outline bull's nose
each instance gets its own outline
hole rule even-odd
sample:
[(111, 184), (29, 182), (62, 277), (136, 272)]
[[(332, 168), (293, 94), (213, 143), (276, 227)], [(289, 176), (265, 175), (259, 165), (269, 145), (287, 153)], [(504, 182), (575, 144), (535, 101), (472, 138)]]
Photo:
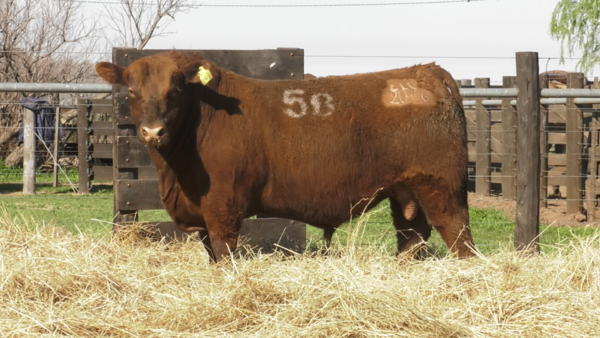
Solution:
[(166, 132), (164, 125), (143, 125), (140, 127), (141, 135), (145, 142), (156, 145), (160, 145), (162, 140), (165, 138)]
[(164, 127), (160, 126), (151, 128), (149, 127), (143, 126), (142, 129), (142, 133), (144, 137), (155, 138), (159, 138), (164, 135), (165, 132)]

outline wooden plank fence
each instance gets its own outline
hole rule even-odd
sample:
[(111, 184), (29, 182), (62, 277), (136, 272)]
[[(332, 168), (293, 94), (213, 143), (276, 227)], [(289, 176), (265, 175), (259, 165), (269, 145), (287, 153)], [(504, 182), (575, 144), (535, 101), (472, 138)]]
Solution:
[[(518, 66), (521, 74), (527, 74), (529, 83), (539, 82), (538, 88), (525, 88), (523, 78), (504, 77), (502, 87), (514, 88), (521, 82), (519, 93), (534, 101), (536, 106), (522, 104), (528, 108), (516, 109), (511, 102), (514, 98), (504, 97), (494, 107), (483, 103), (487, 98), (475, 97), (474, 104), (464, 107), (468, 130), (469, 172), (471, 176), (472, 190), (484, 194), (498, 194), (507, 199), (526, 199), (518, 196), (517, 176), (534, 178), (539, 187), (534, 198), (528, 194), (527, 202), (541, 200), (543, 207), (549, 197), (567, 197), (567, 213), (587, 213), (589, 223), (600, 218), (600, 211), (598, 207), (600, 158), (600, 104), (581, 104), (577, 102), (595, 102), (588, 100), (567, 99), (565, 104), (540, 104), (538, 92), (548, 85), (548, 76), (537, 76), (537, 53), (526, 53), (529, 66)], [(136, 137), (137, 131), (130, 118), (126, 89), (121, 86), (113, 86), (112, 113), (111, 120), (94, 120), (89, 111), (104, 104), (93, 102), (80, 110), (79, 131), (82, 140), (86, 140), (85, 149), (80, 148), (84, 174), (79, 177), (107, 178), (111, 175), (94, 167), (84, 167), (88, 160), (98, 158), (112, 147), (115, 221), (120, 224), (136, 220), (138, 210), (161, 209), (156, 174), (145, 148)], [(225, 68), (246, 76), (264, 79), (303, 79), (303, 49), (279, 49), (258, 51), (204, 51), (205, 56)], [(125, 67), (138, 58), (158, 52), (150, 50), (113, 49), (113, 62)], [(567, 74), (567, 88), (600, 88), (597, 77), (591, 86), (581, 73)], [(534, 116), (531, 133), (536, 135), (535, 140), (523, 133), (525, 127), (521, 127), (521, 139), (528, 138), (522, 145), (517, 146), (517, 124), (530, 117)], [(457, 80), (460, 87), (467, 88), (494, 88), (486, 78), (479, 78), (473, 86), (471, 80)], [(91, 139), (108, 127), (112, 126), (111, 134), (100, 135), (112, 138), (112, 146), (101, 145)], [(533, 214), (540, 210), (528, 205), (527, 212), (530, 216), (526, 222), (532, 229), (538, 225)], [(514, 243), (522, 249), (533, 232), (516, 229), (515, 233), (527, 234)], [(525, 147), (536, 158), (521, 157), (521, 163), (517, 163), (517, 156)], [(104, 92), (108, 90), (90, 84), (79, 91)], [(159, 227), (172, 228), (172, 223), (159, 223)], [(268, 220), (247, 221), (247, 223), (264, 223)], [(294, 223), (285, 220), (284, 230)], [(72, 92), (73, 88), (60, 87), (68, 92)], [(28, 179), (29, 171), (25, 170), (24, 179)], [(535, 170), (530, 165), (536, 161)], [(534, 143), (537, 151), (530, 147)], [(59, 89), (60, 83), (53, 86)], [(277, 67), (269, 67), (275, 63)]]
[[(540, 104), (540, 152), (541, 156), (540, 195), (542, 207), (546, 207), (548, 198), (567, 198), (567, 214), (587, 213), (589, 222), (595, 217), (589, 209), (591, 196), (597, 196), (595, 192), (586, 193), (594, 184), (587, 183), (587, 175), (597, 175), (598, 171), (592, 168), (600, 157), (590, 149), (593, 145), (589, 135), (598, 131), (598, 125), (591, 122), (600, 117), (600, 105), (577, 104), (573, 98), (568, 98), (566, 104)], [(485, 98), (476, 98), (474, 106), (465, 106), (468, 132), (470, 190), (483, 195), (498, 195), (508, 199), (516, 199), (516, 171), (517, 165), (516, 128), (517, 108), (510, 103), (515, 98), (502, 98), (500, 106), (485, 106), (481, 103)], [(583, 73), (570, 73), (567, 77), (567, 88), (600, 88), (597, 79), (593, 85), (585, 83)], [(495, 88), (489, 85), (489, 79), (479, 78), (474, 80), (475, 86), (462, 85), (471, 81), (456, 80), (460, 88)], [(502, 88), (515, 88), (516, 77), (503, 77)], [(548, 76), (539, 76), (540, 88), (548, 88)]]

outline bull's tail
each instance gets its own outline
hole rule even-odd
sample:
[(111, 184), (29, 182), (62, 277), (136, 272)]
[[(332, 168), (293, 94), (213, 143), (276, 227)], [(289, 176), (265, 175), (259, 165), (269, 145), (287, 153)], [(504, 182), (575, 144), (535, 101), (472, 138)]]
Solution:
[(462, 103), (462, 96), (460, 95), (460, 91), (454, 79), (449, 72), (439, 66), (432, 63), (429, 69), (432, 75), (438, 79), (450, 90), (451, 94), (461, 108), (463, 108)]
[(457, 86), (456, 82), (449, 72), (448, 72), (442, 68), (440, 68), (443, 74), (443, 78), (442, 82), (451, 90), (453, 96), (457, 102), (461, 109), (463, 108), (462, 103), (463, 100), (458, 86)]

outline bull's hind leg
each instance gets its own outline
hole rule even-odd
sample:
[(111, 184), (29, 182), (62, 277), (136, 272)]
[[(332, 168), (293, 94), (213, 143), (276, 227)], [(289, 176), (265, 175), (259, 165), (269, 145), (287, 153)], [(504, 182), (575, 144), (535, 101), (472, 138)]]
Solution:
[(339, 226), (335, 226), (326, 225), (322, 226), (318, 226), (323, 229), (323, 234), (324, 246), (321, 246), (317, 251), (321, 254), (328, 254), (330, 249), (331, 249), (332, 238), (334, 234), (338, 227)]
[(404, 253), (408, 253), (412, 255), (417, 259), (426, 257), (426, 242), (429, 238), (431, 234), (431, 227), (427, 222), (424, 212), (417, 206), (413, 212), (412, 217), (407, 218), (405, 215), (406, 208), (394, 198), (390, 198), (390, 203), (394, 226), (396, 230), (398, 254)]
[(416, 197), (424, 212), (428, 223), (434, 226), (450, 249), (460, 258), (465, 258), (474, 256), (474, 245), (469, 224), (469, 219), (466, 186), (466, 179), (462, 186), (452, 190), (446, 182), (442, 179), (435, 179), (431, 177), (416, 177), (408, 183), (409, 187)]
[(330, 249), (333, 235), (337, 227), (332, 226), (328, 226), (323, 229), (323, 236), (325, 244), (326, 249)]

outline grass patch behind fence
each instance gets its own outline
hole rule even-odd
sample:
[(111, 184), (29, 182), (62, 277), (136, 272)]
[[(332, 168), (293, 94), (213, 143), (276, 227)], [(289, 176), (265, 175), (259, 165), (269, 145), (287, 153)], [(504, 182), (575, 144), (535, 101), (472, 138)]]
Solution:
[[(11, 216), (21, 216), (25, 219), (34, 219), (40, 222), (49, 222), (62, 227), (73, 233), (82, 232), (95, 234), (99, 236), (104, 236), (112, 231), (113, 203), (113, 190), (111, 184), (95, 184), (92, 189), (92, 193), (84, 195), (74, 194), (70, 186), (64, 185), (55, 188), (48, 184), (37, 184), (37, 195), (29, 196), (19, 194), (11, 195), (5, 195), (1, 193), (12, 193), (22, 191), (22, 183), (8, 184), (0, 184), (0, 206), (6, 209)], [(169, 217), (164, 210), (146, 210), (140, 212), (140, 221), (170, 221)]]
[[(487, 257), (459, 260), (446, 257), (422, 261), (398, 260), (377, 246), (337, 244), (329, 256), (309, 254), (285, 257), (280, 254), (255, 256), (251, 259), (238, 259), (220, 264), (208, 264), (208, 257), (199, 242), (171, 243), (151, 243), (135, 235), (135, 227), (130, 227), (130, 232), (112, 239), (68, 232), (60, 227), (19, 220), (5, 214), (0, 217), (0, 328), (3, 336), (52, 335), (79, 337), (102, 336), (185, 337), (192, 336), (323, 337), (588, 337), (597, 335), (600, 322), (600, 237), (573, 238), (571, 242), (558, 245), (554, 252), (536, 257), (527, 257), (503, 250)], [(359, 232), (362, 226), (359, 222), (354, 230)]]
[[(23, 169), (18, 167), (10, 167), (3, 163), (3, 162), (0, 158), (0, 183), (18, 183), (23, 181)], [(68, 168), (64, 173), (59, 170), (58, 177), (58, 182), (64, 184), (68, 184), (70, 180), (70, 182), (77, 184), (78, 180), (78, 168)], [(53, 172), (41, 172), (38, 167), (36, 170), (36, 183), (49, 183), (53, 182)]]
[[(384, 201), (365, 215), (365, 219), (360, 223), (354, 222), (354, 225), (345, 224), (334, 235), (334, 242), (344, 245), (354, 236), (359, 236), (358, 245), (371, 245), (375, 243), (388, 249), (390, 255), (396, 251), (396, 238), (388, 201)], [(489, 254), (505, 250), (513, 250), (514, 223), (499, 210), (495, 209), (488, 209), (470, 208), (469, 212), (472, 232), (476, 246), (484, 254)], [(554, 245), (578, 237), (584, 237), (595, 236), (597, 229), (592, 227), (573, 228), (540, 226), (540, 238), (541, 250), (547, 252), (555, 250)], [(432, 235), (428, 242), (430, 246), (436, 254), (443, 256), (448, 253), (448, 248), (437, 232), (433, 230)], [(322, 237), (322, 230), (310, 226), (307, 231), (307, 239), (317, 243)], [(357, 233), (351, 234), (357, 225), (361, 226)]]

